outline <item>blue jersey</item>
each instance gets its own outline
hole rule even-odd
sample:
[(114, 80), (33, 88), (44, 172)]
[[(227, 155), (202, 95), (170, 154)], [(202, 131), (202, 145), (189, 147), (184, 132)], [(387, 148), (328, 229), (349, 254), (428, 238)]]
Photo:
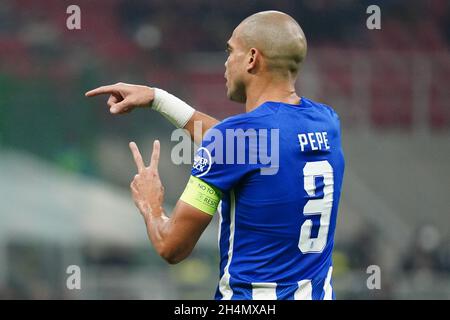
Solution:
[(332, 254), (336, 221), (344, 170), (344, 159), (341, 145), (339, 117), (332, 108), (302, 97), (299, 106), (276, 102), (266, 102), (250, 112), (225, 119), (207, 132), (195, 157), (192, 175), (221, 190), (223, 194), (218, 210), (220, 217), (219, 237), (220, 259), (220, 278), (215, 299), (333, 299), (332, 280)]

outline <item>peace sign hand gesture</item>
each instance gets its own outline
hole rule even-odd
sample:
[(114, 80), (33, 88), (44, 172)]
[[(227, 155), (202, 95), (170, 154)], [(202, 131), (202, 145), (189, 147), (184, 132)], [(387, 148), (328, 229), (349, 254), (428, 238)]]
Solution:
[(150, 215), (159, 217), (163, 215), (163, 211), (162, 206), (164, 198), (164, 188), (160, 180), (158, 170), (158, 166), (160, 155), (160, 142), (155, 139), (153, 146), (150, 165), (146, 168), (141, 154), (135, 142), (130, 142), (129, 146), (138, 170), (138, 174), (136, 174), (130, 185), (134, 202), (146, 221), (149, 216)]

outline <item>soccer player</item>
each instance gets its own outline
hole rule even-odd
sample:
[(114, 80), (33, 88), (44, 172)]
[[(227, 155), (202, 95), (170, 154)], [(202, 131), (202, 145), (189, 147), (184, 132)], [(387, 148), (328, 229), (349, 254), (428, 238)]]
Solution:
[(169, 218), (163, 210), (164, 189), (158, 175), (159, 141), (154, 142), (150, 165), (146, 166), (135, 143), (131, 141), (130, 146), (138, 171), (131, 184), (133, 198), (145, 220), (149, 237), (158, 253), (170, 263), (177, 263), (188, 256), (217, 210), (220, 215), (220, 278), (215, 299), (333, 299), (332, 280), (332, 253), (337, 215), (344, 170), (344, 161), (340, 138), (340, 125), (338, 115), (328, 106), (297, 95), (295, 88), (295, 82), (307, 50), (306, 40), (300, 25), (289, 15), (276, 11), (264, 11), (248, 17), (237, 26), (227, 44), (228, 58), (226, 62), (227, 95), (231, 100), (245, 104), (245, 113), (230, 117), (221, 122), (195, 110), (184, 102), (161, 89), (120, 83), (95, 89), (85, 95), (111, 94), (108, 103), (111, 113), (130, 112), (133, 108), (150, 106), (161, 113), (178, 127), (187, 129), (193, 137), (195, 121), (201, 121), (203, 125), (203, 139), (195, 157), (191, 176), (185, 189)]

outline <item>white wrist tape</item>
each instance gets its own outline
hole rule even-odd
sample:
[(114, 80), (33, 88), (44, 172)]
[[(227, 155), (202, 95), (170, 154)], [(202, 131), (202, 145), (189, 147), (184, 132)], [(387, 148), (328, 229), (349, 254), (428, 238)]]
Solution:
[(180, 99), (164, 90), (158, 88), (154, 88), (155, 92), (155, 96), (153, 102), (151, 106), (152, 109), (157, 111), (161, 114), (178, 128), (183, 128), (194, 114), (195, 109), (190, 106), (186, 103)]

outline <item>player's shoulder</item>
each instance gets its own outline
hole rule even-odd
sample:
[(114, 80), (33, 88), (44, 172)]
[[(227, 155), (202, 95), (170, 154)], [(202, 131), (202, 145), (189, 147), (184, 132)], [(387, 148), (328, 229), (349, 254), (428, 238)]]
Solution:
[(339, 120), (339, 116), (337, 112), (334, 109), (334, 108), (327, 104), (316, 101), (302, 96), (302, 101), (305, 105), (306, 106), (310, 106), (314, 108), (315, 110), (319, 111)]
[(269, 116), (274, 114), (273, 110), (269, 108), (264, 108), (266, 106), (262, 105), (247, 113), (244, 113), (231, 116), (226, 118), (220, 122), (215, 125), (214, 128), (222, 131), (228, 129), (243, 129), (253, 127), (251, 128), (256, 128), (266, 121), (264, 120)]

